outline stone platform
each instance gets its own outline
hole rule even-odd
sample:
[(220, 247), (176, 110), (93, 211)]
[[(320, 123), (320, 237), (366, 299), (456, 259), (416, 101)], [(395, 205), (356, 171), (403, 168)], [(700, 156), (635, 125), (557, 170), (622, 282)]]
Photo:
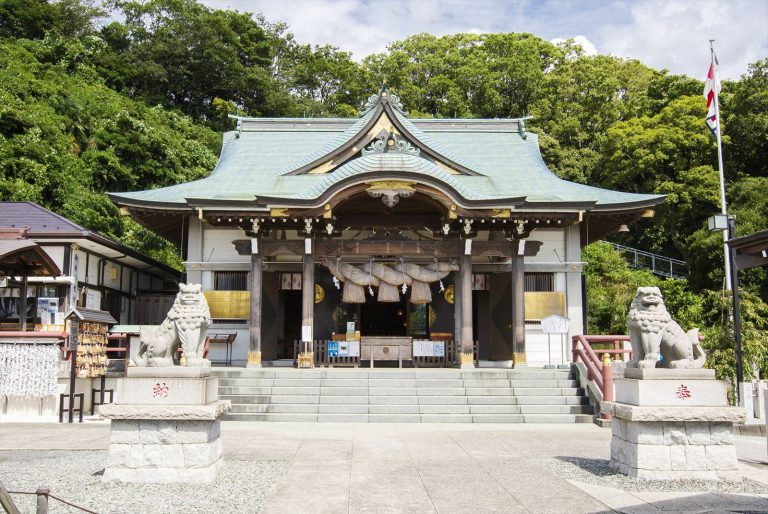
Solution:
[(714, 480), (736, 478), (737, 461), (733, 436), (733, 424), (744, 421), (744, 409), (728, 406), (725, 383), (714, 379), (714, 370), (626, 369), (625, 378), (616, 380), (616, 402), (604, 402), (603, 412), (613, 415), (610, 466), (632, 477), (660, 480), (691, 479)]
[(220, 438), (220, 420), (230, 408), (230, 402), (217, 399), (218, 378), (210, 376), (210, 368), (135, 368), (141, 371), (130, 373), (119, 381), (116, 403), (100, 406), (99, 414), (112, 420), (108, 460), (102, 481), (136, 482), (145, 483), (213, 482), (222, 463), (223, 451)]

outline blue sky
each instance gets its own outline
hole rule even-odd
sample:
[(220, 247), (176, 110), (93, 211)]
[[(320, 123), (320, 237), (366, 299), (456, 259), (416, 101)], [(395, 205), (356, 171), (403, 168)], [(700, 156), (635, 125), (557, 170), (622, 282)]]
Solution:
[(349, 52), (358, 60), (372, 53), (384, 51), (389, 43), (423, 31), (438, 35), (460, 32), (530, 32), (548, 40), (575, 37), (588, 51), (639, 59), (652, 67), (704, 78), (709, 62), (709, 39), (715, 39), (723, 78), (737, 78), (747, 71), (748, 63), (768, 57), (768, 0), (404, 0), (200, 0), (208, 6), (251, 12), (262, 12), (270, 22), (285, 21), (299, 42), (315, 44), (329, 43)]

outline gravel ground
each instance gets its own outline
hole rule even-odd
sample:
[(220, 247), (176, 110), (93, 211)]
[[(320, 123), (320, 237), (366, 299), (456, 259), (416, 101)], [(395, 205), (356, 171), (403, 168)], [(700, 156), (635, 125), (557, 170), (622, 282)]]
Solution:
[[(289, 465), (287, 461), (248, 461), (226, 460), (215, 484), (131, 484), (101, 483), (101, 477), (107, 457), (107, 451), (46, 451), (12, 450), (0, 452), (0, 480), (9, 491), (34, 491), (41, 486), (49, 486), (52, 494), (87, 509), (101, 513), (219, 513), (242, 512), (257, 513), (261, 511), (267, 496), (279, 479), (285, 475)], [(22, 512), (35, 512), (35, 496), (11, 494), (12, 498)], [(49, 513), (80, 512), (52, 499), (49, 504)]]
[(608, 460), (571, 457), (561, 457), (554, 459), (548, 459), (544, 465), (552, 472), (561, 478), (620, 489), (627, 491), (664, 492), (712, 492), (754, 494), (768, 494), (768, 486), (749, 479), (738, 481), (675, 480), (671, 481), (649, 480), (630, 478), (614, 470), (610, 469)]

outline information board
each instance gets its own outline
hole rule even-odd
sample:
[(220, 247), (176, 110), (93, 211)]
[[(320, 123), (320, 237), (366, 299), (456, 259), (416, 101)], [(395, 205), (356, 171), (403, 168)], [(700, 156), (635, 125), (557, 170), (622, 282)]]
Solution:
[(561, 334), (568, 332), (569, 324), (569, 318), (557, 315), (551, 315), (541, 319), (541, 328), (543, 333), (550, 334), (554, 333)]

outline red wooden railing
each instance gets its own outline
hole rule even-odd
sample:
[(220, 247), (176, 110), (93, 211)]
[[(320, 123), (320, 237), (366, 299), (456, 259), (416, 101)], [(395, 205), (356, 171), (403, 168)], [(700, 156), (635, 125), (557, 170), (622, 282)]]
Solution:
[[(573, 362), (582, 361), (587, 369), (587, 379), (595, 383), (602, 394), (603, 401), (614, 401), (612, 361), (619, 361), (625, 362), (633, 360), (633, 350), (623, 348), (630, 339), (628, 335), (582, 335), (573, 335), (572, 344)], [(610, 346), (610, 348), (593, 348), (594, 343), (604, 346)], [(704, 337), (699, 335), (699, 341), (703, 341)], [(597, 354), (602, 354), (602, 359)], [(607, 419), (611, 418), (606, 414)]]
[[(573, 362), (582, 361), (587, 369), (587, 379), (594, 382), (600, 390), (602, 397), (602, 401), (611, 402), (614, 398), (612, 360), (630, 361), (633, 356), (632, 350), (624, 348), (625, 342), (629, 341), (629, 336), (623, 335), (580, 335), (573, 336), (572, 343)], [(610, 348), (603, 348), (599, 349), (593, 348), (592, 344), (599, 344), (603, 346), (610, 346)], [(610, 415), (605, 414), (603, 419), (610, 419)], [(602, 354), (602, 359), (598, 357), (598, 353)]]

